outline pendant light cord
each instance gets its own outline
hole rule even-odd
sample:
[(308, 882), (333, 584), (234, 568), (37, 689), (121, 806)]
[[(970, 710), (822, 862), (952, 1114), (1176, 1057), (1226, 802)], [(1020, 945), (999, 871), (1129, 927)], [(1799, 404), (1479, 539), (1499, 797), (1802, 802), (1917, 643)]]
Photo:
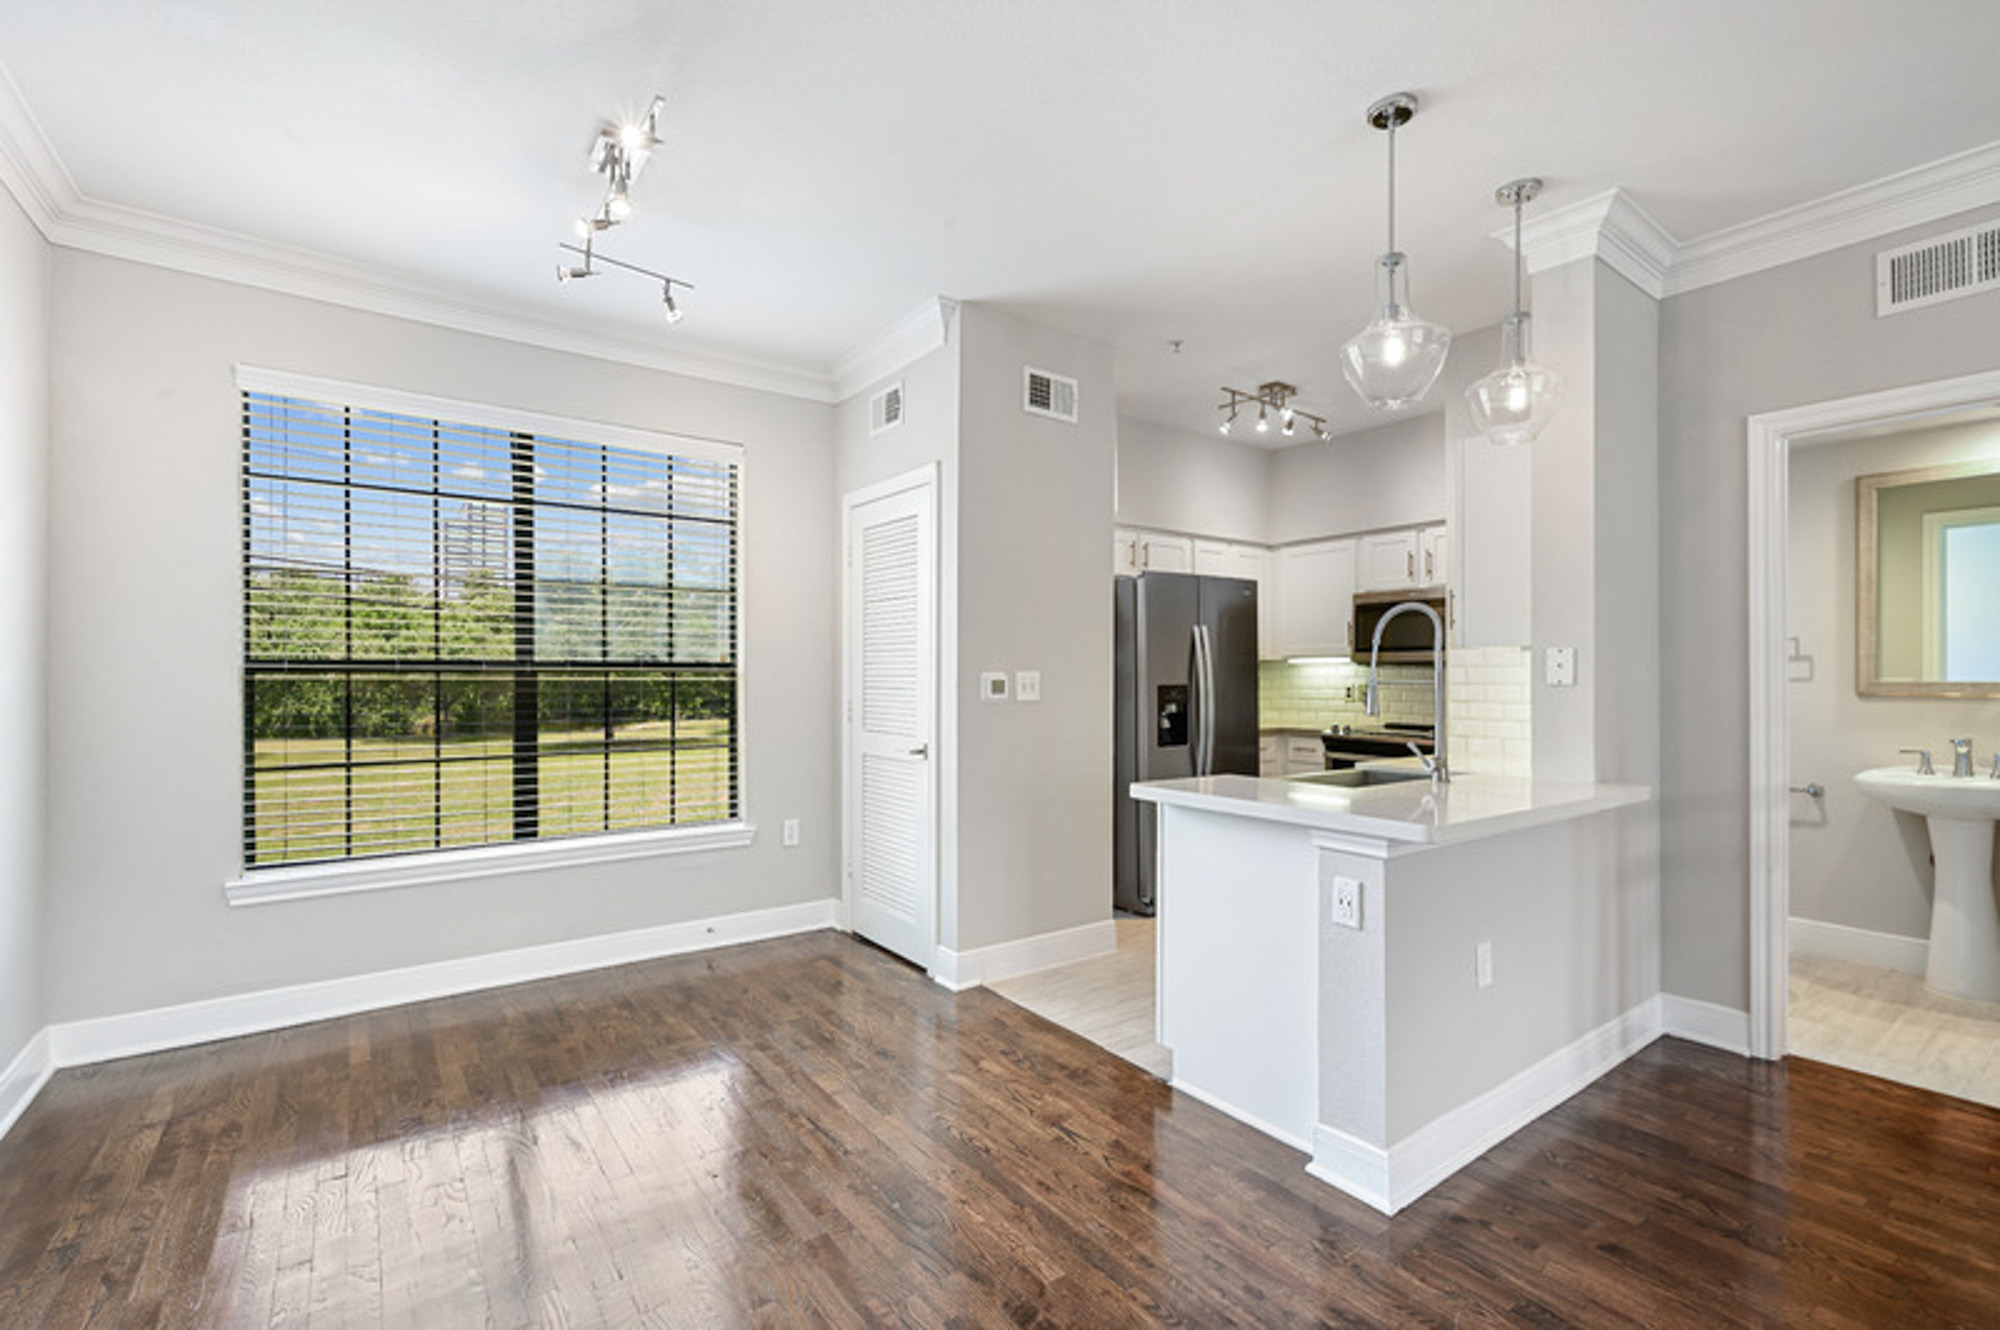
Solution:
[(1387, 252), (1392, 253), (1396, 252), (1395, 237), (1395, 143), (1396, 121), (1395, 114), (1391, 112), (1386, 126), (1388, 147), (1388, 179), (1387, 202), (1388, 241)]
[(1524, 266), (1522, 252), (1522, 210), (1524, 201), (1517, 195), (1514, 204), (1514, 253), (1516, 261), (1514, 267), (1514, 311), (1517, 316), (1523, 312), (1522, 299), (1522, 271)]

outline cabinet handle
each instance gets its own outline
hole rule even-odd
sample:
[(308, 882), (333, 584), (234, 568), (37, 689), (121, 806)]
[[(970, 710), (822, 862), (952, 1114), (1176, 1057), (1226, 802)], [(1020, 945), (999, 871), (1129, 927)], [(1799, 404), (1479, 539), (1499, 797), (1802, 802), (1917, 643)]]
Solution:
[(1427, 583), (1431, 582), (1434, 578), (1433, 562), (1434, 556), (1432, 551), (1426, 550), (1424, 555), (1425, 565), (1425, 579)]
[(1415, 556), (1414, 551), (1406, 552), (1406, 576), (1414, 580), (1415, 576)]

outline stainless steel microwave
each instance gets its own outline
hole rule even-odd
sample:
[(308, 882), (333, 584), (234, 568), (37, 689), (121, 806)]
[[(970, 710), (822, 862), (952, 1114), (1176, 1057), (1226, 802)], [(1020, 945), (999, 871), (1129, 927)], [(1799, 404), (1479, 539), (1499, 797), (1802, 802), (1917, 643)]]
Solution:
[[(1435, 587), (1418, 591), (1398, 592), (1372, 592), (1357, 594), (1354, 601), (1352, 659), (1358, 663), (1367, 662), (1377, 628), (1395, 606), (1409, 600), (1430, 607), (1448, 631), (1448, 597)], [(1378, 659), (1383, 662), (1430, 663), (1432, 659), (1433, 627), (1429, 616), (1415, 611), (1407, 611), (1388, 620)]]

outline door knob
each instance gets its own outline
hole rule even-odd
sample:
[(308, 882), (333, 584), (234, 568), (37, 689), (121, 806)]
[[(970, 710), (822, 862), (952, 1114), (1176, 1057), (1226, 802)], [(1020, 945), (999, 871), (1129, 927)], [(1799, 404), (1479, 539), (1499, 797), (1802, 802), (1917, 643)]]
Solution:
[(922, 758), (927, 757), (928, 753), (928, 744), (921, 744), (908, 750), (908, 755), (913, 757)]

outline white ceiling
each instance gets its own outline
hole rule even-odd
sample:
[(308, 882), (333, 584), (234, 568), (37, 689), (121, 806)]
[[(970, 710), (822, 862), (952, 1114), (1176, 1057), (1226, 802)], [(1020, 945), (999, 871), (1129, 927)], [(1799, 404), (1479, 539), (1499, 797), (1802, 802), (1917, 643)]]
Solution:
[[(2000, 139), (1994, 80), (2000, 4), (1982, 0), (1116, 0), (359, 0), (311, 6), (235, 0), (0, 0), (0, 60), (81, 199), (297, 248), (536, 318), (818, 377), (936, 294), (995, 303), (1115, 346), (1122, 409), (1170, 427), (1210, 430), (1221, 384), (1298, 383), (1301, 405), (1350, 428), (1369, 424), (1336, 370), (1337, 346), (1371, 316), (1372, 260), (1384, 245), (1384, 144), (1362, 113), (1382, 93), (1415, 90), (1424, 108), (1399, 138), (1399, 243), (1411, 256), (1415, 307), (1460, 331), (1493, 325), (1508, 309), (1510, 270), (1492, 188), (1526, 173), (1549, 181), (1532, 215), (1620, 187), (1683, 243)], [(558, 287), (555, 246), (603, 194), (584, 157), (600, 120), (640, 110), (655, 91), (666, 96), (665, 145), (635, 187), (636, 216), (604, 241), (604, 252), (693, 282), (684, 323), (665, 325), (655, 285), (620, 275)]]

